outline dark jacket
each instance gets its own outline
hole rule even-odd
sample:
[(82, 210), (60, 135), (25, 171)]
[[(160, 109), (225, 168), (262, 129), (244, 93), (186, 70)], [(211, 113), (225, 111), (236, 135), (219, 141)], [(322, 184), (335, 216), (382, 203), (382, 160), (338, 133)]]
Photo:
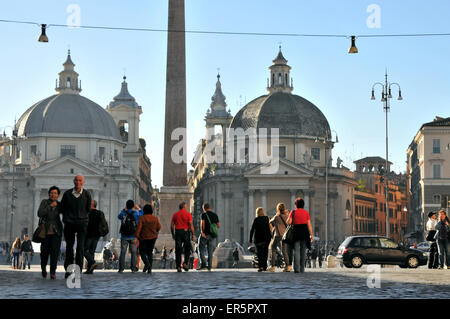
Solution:
[(88, 224), (89, 219), (88, 215), (90, 211), (91, 204), (92, 198), (90, 193), (84, 188), (81, 195), (77, 199), (72, 193), (73, 189), (68, 189), (63, 195), (61, 202), (61, 212), (63, 215), (63, 222), (73, 224)]
[(448, 226), (444, 223), (446, 222), (439, 221), (436, 225), (435, 227), (437, 231), (435, 235), (435, 239), (443, 240), (448, 239), (448, 234), (450, 231), (450, 226)]
[(255, 234), (255, 241), (254, 239), (255, 244), (266, 242), (270, 242), (272, 236), (271, 235), (269, 223), (269, 217), (267, 216), (259, 216), (254, 219), (251, 229), (250, 234), (250, 242), (253, 242), (253, 234)]
[(92, 209), (89, 213), (88, 217), (89, 219), (88, 225), (86, 238), (97, 238), (101, 237), (99, 233), (99, 226), (102, 219), (103, 212), (96, 209)]
[(21, 247), (21, 252), (34, 252), (32, 245), (31, 240), (26, 240), (28, 241), (23, 241)]
[(52, 224), (55, 231), (58, 236), (62, 236), (63, 232), (63, 228), (59, 214), (61, 213), (61, 205), (57, 200), (57, 206), (52, 208), (51, 203), (53, 202), (49, 199), (44, 199), (41, 203), (38, 210), (38, 217), (42, 218), (45, 224), (46, 234)]

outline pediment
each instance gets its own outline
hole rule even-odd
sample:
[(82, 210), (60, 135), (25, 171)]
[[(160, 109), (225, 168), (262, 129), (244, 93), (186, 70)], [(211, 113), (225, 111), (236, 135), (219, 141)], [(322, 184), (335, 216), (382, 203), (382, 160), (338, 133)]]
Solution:
[(104, 172), (100, 169), (89, 163), (74, 157), (70, 156), (65, 156), (54, 160), (50, 161), (43, 164), (37, 168), (31, 171), (31, 176), (61, 176), (68, 175), (73, 176), (79, 174), (86, 176), (103, 176)]
[(244, 174), (247, 177), (254, 177), (266, 175), (287, 176), (309, 177), (313, 176), (313, 171), (299, 164), (296, 164), (288, 160), (284, 159), (280, 159), (277, 164), (276, 162), (271, 164), (269, 163), (261, 164), (251, 169)]

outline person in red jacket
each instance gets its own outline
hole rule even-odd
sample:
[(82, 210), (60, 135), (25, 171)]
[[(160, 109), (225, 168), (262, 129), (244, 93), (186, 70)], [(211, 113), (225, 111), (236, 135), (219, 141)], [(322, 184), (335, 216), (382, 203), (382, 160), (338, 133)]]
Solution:
[(153, 250), (158, 236), (158, 232), (161, 230), (161, 225), (157, 217), (153, 215), (153, 209), (151, 205), (145, 205), (143, 209), (143, 215), (140, 219), (136, 231), (136, 236), (139, 241), (139, 251), (145, 266), (144, 267), (143, 272), (148, 272), (148, 274), (151, 274), (152, 270)]

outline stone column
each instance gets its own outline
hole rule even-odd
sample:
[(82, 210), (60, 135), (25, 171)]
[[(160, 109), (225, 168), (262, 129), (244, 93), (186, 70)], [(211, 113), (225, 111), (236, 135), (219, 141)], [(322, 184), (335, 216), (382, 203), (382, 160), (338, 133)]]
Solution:
[(247, 214), (248, 218), (248, 231), (247, 235), (249, 239), (249, 236), (251, 228), (254, 218), (255, 214), (254, 205), (254, 190), (249, 190), (248, 193), (248, 210)]
[(261, 189), (262, 199), (262, 206), (264, 209), (265, 212), (267, 208), (267, 206), (266, 208), (267, 204), (266, 196), (267, 194), (267, 190), (263, 189), (262, 191)]
[(309, 191), (307, 190), (302, 192), (305, 194), (304, 195), (304, 199), (303, 197), (305, 204), (304, 209), (308, 211), (310, 210), (309, 205)]
[(295, 205), (296, 193), (297, 191), (294, 189), (290, 189), (291, 198), (290, 203), (290, 207), (286, 207), (286, 209), (293, 210), (295, 209)]
[(41, 189), (39, 189), (35, 188), (33, 191), (34, 204), (33, 213), (33, 218), (32, 233), (37, 228), (39, 219), (38, 215), (38, 211), (41, 200), (40, 196), (41, 192)]

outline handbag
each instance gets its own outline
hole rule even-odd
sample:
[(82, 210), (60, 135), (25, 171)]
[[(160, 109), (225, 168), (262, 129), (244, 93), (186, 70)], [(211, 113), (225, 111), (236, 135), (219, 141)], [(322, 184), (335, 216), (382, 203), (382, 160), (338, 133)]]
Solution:
[(46, 231), (45, 224), (42, 218), (41, 219), (40, 217), (38, 226), (34, 232), (32, 237), (32, 241), (36, 243), (42, 243), (46, 236)]
[(294, 227), (293, 223), (294, 223), (295, 210), (293, 210), (292, 213), (292, 217), (291, 224), (289, 224), (282, 238), (282, 242), (287, 244), (292, 245), (294, 242), (295, 236), (294, 231)]

